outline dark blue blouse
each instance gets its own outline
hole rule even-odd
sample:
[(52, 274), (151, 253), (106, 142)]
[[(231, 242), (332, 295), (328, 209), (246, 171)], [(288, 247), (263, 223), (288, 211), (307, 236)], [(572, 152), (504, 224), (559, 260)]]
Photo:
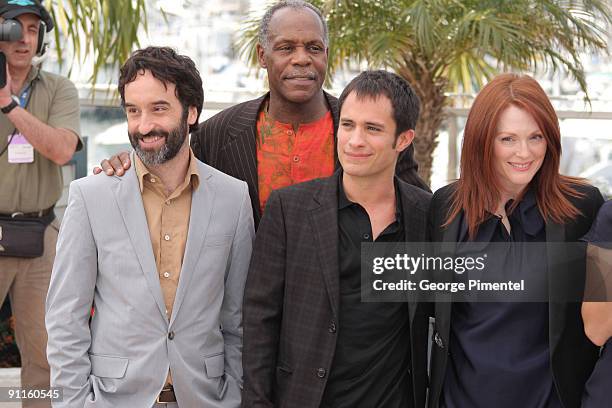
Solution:
[[(598, 408), (610, 406), (612, 403), (612, 339), (609, 339), (604, 347), (592, 374), (585, 387), (585, 392), (583, 400), (582, 408)], [(607, 201), (600, 209), (597, 217), (590, 230), (583, 239), (593, 245), (609, 249), (612, 249), (612, 201)]]
[[(441, 406), (448, 408), (513, 408), (518, 407), (545, 408), (562, 407), (554, 386), (550, 365), (548, 326), (548, 303), (492, 303), (456, 302), (452, 307), (449, 365), (445, 377)], [(508, 218), (511, 226), (511, 233), (507, 232), (500, 218), (493, 215), (479, 227), (475, 241), (489, 243), (507, 242), (514, 245), (508, 245), (506, 253), (499, 257), (499, 264), (504, 273), (516, 280), (526, 273), (542, 273), (542, 279), (546, 277), (546, 257), (526, 249), (530, 243), (545, 241), (545, 223), (538, 209), (534, 193), (530, 189)], [(462, 243), (468, 242), (467, 223), (463, 220), (459, 238), (458, 251), (462, 251)], [(510, 208), (513, 203), (509, 202), (505, 208)]]

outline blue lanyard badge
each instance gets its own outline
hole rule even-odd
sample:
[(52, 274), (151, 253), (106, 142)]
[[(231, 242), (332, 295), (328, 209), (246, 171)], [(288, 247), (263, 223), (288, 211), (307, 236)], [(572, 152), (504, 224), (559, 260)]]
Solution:
[[(24, 136), (15, 129), (12, 134), (8, 136), (8, 162), (12, 164), (25, 164), (34, 162), (34, 149), (33, 147)], [(30, 83), (19, 96), (19, 102), (21, 107), (25, 109), (29, 101), (31, 95), (30, 93), (32, 87)]]
[(31, 82), (23, 91), (19, 96), (20, 106), (25, 109), (28, 103), (30, 90), (31, 90)]

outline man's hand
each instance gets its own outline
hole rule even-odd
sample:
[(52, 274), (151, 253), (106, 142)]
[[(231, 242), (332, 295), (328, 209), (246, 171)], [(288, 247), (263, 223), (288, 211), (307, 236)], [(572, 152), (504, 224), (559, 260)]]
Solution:
[(104, 171), (106, 175), (111, 176), (115, 174), (118, 176), (122, 176), (125, 172), (125, 170), (129, 169), (131, 165), (131, 161), (129, 157), (129, 152), (121, 152), (117, 154), (112, 156), (108, 159), (103, 160), (100, 164), (101, 168), (96, 166), (93, 170), (94, 175), (98, 174)]

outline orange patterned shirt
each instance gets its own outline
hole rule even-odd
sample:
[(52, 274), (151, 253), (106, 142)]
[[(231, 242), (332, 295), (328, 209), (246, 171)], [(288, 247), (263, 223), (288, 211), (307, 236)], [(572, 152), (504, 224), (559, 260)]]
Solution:
[(331, 176), (334, 171), (334, 139), (333, 134), (334, 126), (331, 112), (327, 112), (322, 118), (310, 123), (300, 124), (296, 134), (291, 124), (287, 124), (276, 121), (269, 117), (265, 106), (259, 114), (257, 125), (257, 148), (258, 180), (260, 207), (262, 212), (272, 191), (280, 188), (318, 178)]

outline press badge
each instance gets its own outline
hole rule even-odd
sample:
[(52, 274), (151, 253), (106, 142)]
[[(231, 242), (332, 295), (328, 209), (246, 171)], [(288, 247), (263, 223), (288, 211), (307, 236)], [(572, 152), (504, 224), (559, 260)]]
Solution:
[(10, 164), (31, 163), (34, 161), (34, 148), (21, 133), (15, 133), (11, 141), (11, 135), (7, 136), (10, 141), (8, 148), (8, 160)]

